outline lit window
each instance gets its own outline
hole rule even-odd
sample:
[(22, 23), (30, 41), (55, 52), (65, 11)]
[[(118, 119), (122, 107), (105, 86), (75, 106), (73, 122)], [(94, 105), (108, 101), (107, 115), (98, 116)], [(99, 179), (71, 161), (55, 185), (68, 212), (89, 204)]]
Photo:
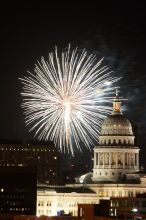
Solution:
[(23, 166), (23, 164), (18, 164), (18, 166)]

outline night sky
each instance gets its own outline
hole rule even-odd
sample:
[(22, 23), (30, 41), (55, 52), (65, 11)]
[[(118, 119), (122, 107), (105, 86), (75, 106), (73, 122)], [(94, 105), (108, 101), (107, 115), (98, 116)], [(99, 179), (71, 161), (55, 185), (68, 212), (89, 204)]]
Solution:
[[(135, 4), (131, 1), (123, 3), (123, 1), (111, 1), (107, 4), (108, 1), (100, 1), (95, 4), (90, 2), (79, 5), (75, 2), (61, 3), (57, 2), (47, 4), (44, 0), (37, 3), (26, 1), (23, 5), (13, 0), (13, 4), (8, 3), (1, 6), (0, 21), (0, 52), (1, 56), (0, 61), (0, 125), (0, 139), (32, 139), (34, 134), (30, 134), (25, 126), (24, 119), (20, 105), (22, 100), (20, 95), (21, 89), (21, 85), (18, 78), (24, 76), (27, 70), (33, 71), (34, 65), (42, 56), (47, 57), (49, 51), (54, 50), (55, 45), (62, 49), (66, 48), (70, 42), (73, 47), (77, 46), (82, 49), (85, 48), (90, 52), (95, 54), (100, 57), (104, 57), (106, 62), (115, 73), (116, 76), (123, 76), (119, 83), (120, 88), (120, 95), (128, 99), (123, 104), (123, 112), (137, 127), (137, 145), (142, 149), (140, 154), (142, 163), (146, 166), (146, 100), (146, 58), (146, 39), (145, 8), (141, 0)], [(77, 154), (77, 158), (82, 154)]]

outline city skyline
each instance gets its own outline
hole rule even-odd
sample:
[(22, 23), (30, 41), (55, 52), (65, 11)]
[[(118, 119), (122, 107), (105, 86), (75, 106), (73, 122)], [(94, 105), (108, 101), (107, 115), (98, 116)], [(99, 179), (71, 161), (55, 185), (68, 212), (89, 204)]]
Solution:
[(117, 74), (123, 77), (119, 83), (121, 95), (129, 100), (123, 103), (123, 112), (138, 128), (138, 143), (141, 150), (141, 156), (143, 163), (146, 152), (146, 139), (145, 130), (146, 126), (145, 121), (146, 117), (145, 110), (146, 106), (145, 97), (145, 83), (144, 85), (146, 65), (144, 58), (146, 45), (145, 40), (146, 34), (145, 30), (144, 11), (142, 5), (130, 5), (122, 3), (118, 5), (114, 3), (105, 7), (101, 4), (91, 9), (76, 7), (73, 3), (69, 6), (64, 4), (56, 7), (50, 5), (45, 8), (41, 6), (39, 10), (38, 5), (25, 5), (21, 6), (16, 4), (7, 6), (1, 15), (1, 53), (2, 57), (0, 62), (1, 70), (1, 112), (0, 120), (1, 124), (0, 135), (0, 139), (33, 139), (33, 135), (29, 133), (24, 122), (24, 116), (20, 107), (22, 100), (20, 95), (21, 85), (18, 78), (24, 76), (27, 70), (33, 70), (35, 62), (42, 56), (47, 56), (49, 51), (52, 51), (55, 45), (59, 46), (61, 49), (66, 47), (69, 43), (82, 49), (86, 48), (90, 53), (94, 53), (98, 56), (104, 56), (106, 61)]

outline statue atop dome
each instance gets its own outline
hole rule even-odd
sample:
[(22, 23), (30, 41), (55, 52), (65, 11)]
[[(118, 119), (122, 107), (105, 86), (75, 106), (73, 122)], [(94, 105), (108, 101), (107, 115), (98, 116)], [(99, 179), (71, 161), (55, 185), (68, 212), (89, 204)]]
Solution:
[(119, 96), (119, 91), (117, 87), (116, 89), (116, 95), (113, 100), (113, 110), (112, 114), (114, 115), (115, 114), (119, 114), (117, 115), (122, 114), (121, 105), (121, 101), (124, 100), (128, 100), (124, 98)]
[(121, 101), (119, 96), (118, 95), (118, 89), (116, 89), (116, 96), (113, 101), (113, 113), (111, 114), (121, 114)]

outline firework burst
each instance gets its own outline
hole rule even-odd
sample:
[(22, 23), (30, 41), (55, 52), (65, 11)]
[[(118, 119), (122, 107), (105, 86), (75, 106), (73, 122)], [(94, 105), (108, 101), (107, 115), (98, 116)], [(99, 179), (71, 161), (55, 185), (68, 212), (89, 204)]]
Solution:
[(41, 61), (37, 62), (33, 73), (28, 72), (28, 76), (20, 79), (23, 86), (23, 90), (21, 94), (23, 97), (22, 107), (24, 111), (27, 126), (29, 126), (30, 131), (34, 130), (37, 137), (41, 140), (50, 140), (54, 141), (55, 145), (58, 146), (61, 152), (67, 151), (74, 154), (74, 148), (75, 146), (81, 150), (81, 142), (89, 149), (93, 144), (93, 140), (97, 140), (97, 139), (102, 121), (111, 110), (107, 103), (111, 101), (110, 97), (113, 93), (114, 88), (113, 83), (120, 79), (116, 77), (112, 77), (110, 72), (107, 66), (102, 65), (103, 58), (97, 61), (97, 57), (94, 55), (88, 55), (86, 49), (81, 52), (77, 49), (71, 50), (69, 45), (67, 52), (61, 52), (61, 56), (59, 56), (56, 47), (54, 53), (49, 53), (48, 60), (45, 60), (42, 56)]

